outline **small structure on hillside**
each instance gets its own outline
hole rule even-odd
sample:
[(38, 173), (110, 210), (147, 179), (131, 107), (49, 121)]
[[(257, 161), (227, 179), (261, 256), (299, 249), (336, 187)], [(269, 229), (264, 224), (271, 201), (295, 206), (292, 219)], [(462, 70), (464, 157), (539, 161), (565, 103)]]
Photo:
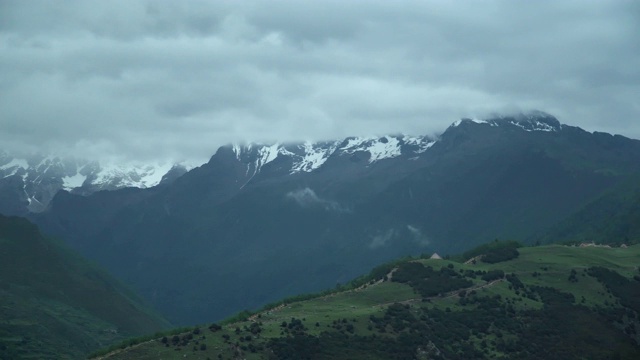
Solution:
[(610, 245), (602, 244), (597, 244), (594, 242), (591, 242), (587, 243), (582, 243), (578, 246), (581, 248), (592, 247), (607, 248), (611, 248), (611, 246)]
[(442, 257), (436, 253), (435, 253), (429, 258), (432, 259), (442, 260)]

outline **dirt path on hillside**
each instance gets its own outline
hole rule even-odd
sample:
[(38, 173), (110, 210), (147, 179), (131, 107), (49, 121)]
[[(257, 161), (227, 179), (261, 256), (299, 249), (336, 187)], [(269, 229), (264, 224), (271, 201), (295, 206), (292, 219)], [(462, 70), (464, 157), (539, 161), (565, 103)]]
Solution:
[(463, 263), (466, 265), (474, 264), (479, 261), (481, 260), (481, 258), (485, 255), (478, 255), (480, 256), (473, 257), (465, 262)]
[(118, 354), (122, 352), (129, 351), (136, 348), (149, 343), (156, 342), (156, 338), (151, 340), (143, 342), (130, 346), (127, 347), (123, 349), (117, 349), (102, 356), (96, 357), (91, 359), (99, 360), (102, 360), (107, 359)]
[[(364, 284), (357, 288), (344, 291), (339, 293), (339, 294), (354, 292), (358, 292), (363, 290), (369, 287), (378, 285), (386, 281), (392, 281), (393, 273), (399, 269), (397, 267), (390, 270), (390, 271), (386, 276), (387, 280), (383, 278), (371, 284)], [(272, 314), (279, 311), (288, 306), (288, 304), (281, 304), (271, 309), (267, 310), (252, 315), (247, 319), (253, 322), (257, 321), (258, 317), (265, 314), (271, 315)], [(325, 300), (329, 298), (334, 297), (337, 293), (332, 293), (312, 300)]]

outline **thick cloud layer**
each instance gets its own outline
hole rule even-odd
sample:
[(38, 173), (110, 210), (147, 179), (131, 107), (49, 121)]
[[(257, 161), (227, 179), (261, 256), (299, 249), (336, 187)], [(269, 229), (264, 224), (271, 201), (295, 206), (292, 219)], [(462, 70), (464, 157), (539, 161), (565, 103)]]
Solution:
[(497, 112), (538, 109), (554, 114), (563, 122), (591, 129), (640, 138), (640, 4), (636, 1), (294, 1), (38, 1), (0, 1), (0, 149), (68, 152), (89, 157), (120, 156), (138, 159), (164, 158), (185, 159), (209, 157), (219, 145), (236, 141), (311, 140), (401, 132), (421, 135), (440, 131), (459, 118)]

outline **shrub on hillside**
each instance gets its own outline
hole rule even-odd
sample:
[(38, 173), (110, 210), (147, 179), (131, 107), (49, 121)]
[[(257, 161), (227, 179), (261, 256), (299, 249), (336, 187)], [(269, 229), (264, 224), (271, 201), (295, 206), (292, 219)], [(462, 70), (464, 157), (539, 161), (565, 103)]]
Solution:
[(516, 258), (520, 255), (518, 251), (515, 247), (506, 247), (502, 248), (493, 249), (486, 253), (481, 259), (481, 261), (487, 263), (492, 264), (509, 260)]
[(505, 248), (516, 249), (522, 247), (522, 244), (517, 241), (512, 241), (494, 240), (494, 241), (481, 245), (471, 250), (467, 251), (458, 258), (459, 261), (464, 262), (478, 256), (487, 254), (494, 251)]
[(504, 278), (504, 271), (502, 270), (492, 270), (485, 273), (487, 274), (482, 275), (481, 279), (488, 282), (495, 280)]

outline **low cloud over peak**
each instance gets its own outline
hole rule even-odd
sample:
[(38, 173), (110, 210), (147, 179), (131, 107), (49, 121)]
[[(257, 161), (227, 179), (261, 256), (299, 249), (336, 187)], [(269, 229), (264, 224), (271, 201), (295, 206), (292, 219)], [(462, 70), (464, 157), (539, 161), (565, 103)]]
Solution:
[(558, 117), (563, 123), (640, 138), (636, 93), (640, 93), (640, 24), (640, 5), (631, 1), (541, 1), (529, 2), (495, 1), (451, 3), (447, 2), (325, 1), (237, 1), (151, 1), (90, 2), (0, 1), (0, 145), (8, 150), (57, 151), (92, 157), (117, 156), (137, 159), (168, 158), (179, 159), (208, 158), (219, 145), (237, 141), (274, 141), (319, 140), (374, 133), (401, 133), (426, 134), (441, 131), (458, 118), (515, 108), (544, 110)]

